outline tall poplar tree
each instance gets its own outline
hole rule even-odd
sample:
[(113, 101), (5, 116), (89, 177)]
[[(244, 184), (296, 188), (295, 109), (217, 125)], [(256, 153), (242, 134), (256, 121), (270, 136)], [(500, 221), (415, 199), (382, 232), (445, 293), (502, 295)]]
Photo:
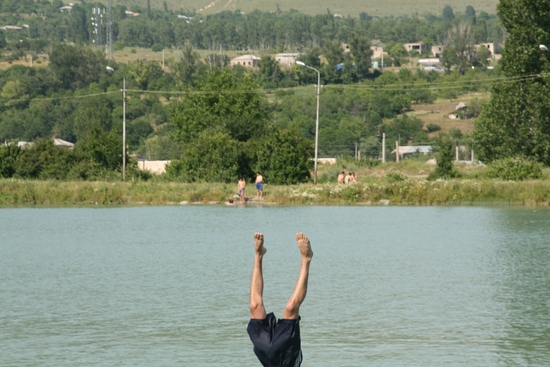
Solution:
[(502, 69), (506, 79), (495, 82), (490, 103), (476, 122), (473, 137), (475, 150), (481, 160), (488, 161), (509, 157), (521, 156), (534, 159), (550, 166), (550, 52), (542, 50), (540, 45), (550, 45), (550, 2), (535, 0), (501, 0), (497, 8), (502, 23), (508, 33), (502, 59)]

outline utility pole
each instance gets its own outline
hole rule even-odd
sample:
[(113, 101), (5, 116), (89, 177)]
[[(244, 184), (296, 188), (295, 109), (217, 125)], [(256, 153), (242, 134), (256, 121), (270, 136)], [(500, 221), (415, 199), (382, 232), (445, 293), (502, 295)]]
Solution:
[(123, 168), (122, 175), (123, 181), (125, 181), (126, 165), (126, 86), (125, 77), (123, 80)]
[(107, 25), (106, 46), (106, 57), (109, 61), (113, 59), (113, 44), (112, 39), (113, 35), (112, 26), (112, 15), (111, 0), (108, 1), (107, 18)]

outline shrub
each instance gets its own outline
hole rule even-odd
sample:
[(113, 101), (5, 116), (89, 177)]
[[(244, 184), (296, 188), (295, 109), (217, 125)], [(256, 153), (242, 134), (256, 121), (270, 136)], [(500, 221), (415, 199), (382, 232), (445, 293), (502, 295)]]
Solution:
[(490, 178), (499, 178), (505, 180), (518, 181), (528, 179), (537, 179), (542, 177), (542, 164), (523, 158), (504, 158), (506, 159), (496, 160), (490, 164), (486, 172), (486, 176)]
[(451, 140), (444, 137), (440, 137), (438, 143), (440, 150), (437, 160), (437, 165), (436, 169), (429, 174), (428, 180), (442, 179), (446, 179), (460, 177), (460, 173), (453, 167), (453, 154), (452, 149), (453, 145)]
[(427, 131), (430, 133), (434, 132), (439, 131), (441, 130), (441, 126), (436, 124), (431, 123), (427, 125)]
[(164, 48), (164, 46), (159, 44), (154, 44), (152, 47), (152, 51), (155, 52), (161, 52)]
[(121, 40), (114, 42), (114, 49), (115, 51), (119, 51), (123, 49), (125, 46), (125, 45), (124, 41), (119, 41)]

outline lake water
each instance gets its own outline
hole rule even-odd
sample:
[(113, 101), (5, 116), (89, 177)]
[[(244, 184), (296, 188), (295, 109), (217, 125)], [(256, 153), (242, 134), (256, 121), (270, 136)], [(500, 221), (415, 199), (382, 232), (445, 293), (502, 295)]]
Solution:
[(300, 260), (294, 237), (299, 230), (309, 235), (314, 252), (307, 298), (301, 308), (304, 366), (425, 366), (550, 366), (550, 209), (455, 207), (186, 207), (0, 209), (0, 367), (156, 366), (259, 366), (247, 335), (249, 284), (253, 261), (253, 232), (262, 231), (268, 251), (264, 261), (266, 307), (280, 317), (297, 278)]

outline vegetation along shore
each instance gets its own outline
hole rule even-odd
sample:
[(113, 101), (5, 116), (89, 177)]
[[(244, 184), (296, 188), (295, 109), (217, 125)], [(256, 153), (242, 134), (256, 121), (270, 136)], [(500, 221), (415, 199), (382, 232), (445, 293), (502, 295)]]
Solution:
[[(339, 162), (335, 165), (320, 165), (318, 185), (310, 183), (289, 185), (266, 185), (264, 199), (255, 200), (255, 191), (249, 183), (248, 205), (374, 205), (503, 205), (548, 206), (550, 199), (550, 170), (544, 169), (538, 179), (514, 180), (491, 178), (491, 168), (481, 165), (454, 164), (461, 177), (444, 180), (440, 179), (428, 180), (428, 174), (435, 169), (424, 162), (413, 161), (383, 164), (373, 168), (356, 166), (352, 161)], [(236, 184), (168, 182), (161, 180), (127, 182), (83, 181), (66, 181), (2, 179), (0, 183), (0, 205), (4, 207), (17, 206), (135, 206), (142, 205), (223, 205), (236, 195)], [(333, 173), (341, 169), (352, 170), (358, 174), (360, 182), (351, 184), (338, 184)]]

